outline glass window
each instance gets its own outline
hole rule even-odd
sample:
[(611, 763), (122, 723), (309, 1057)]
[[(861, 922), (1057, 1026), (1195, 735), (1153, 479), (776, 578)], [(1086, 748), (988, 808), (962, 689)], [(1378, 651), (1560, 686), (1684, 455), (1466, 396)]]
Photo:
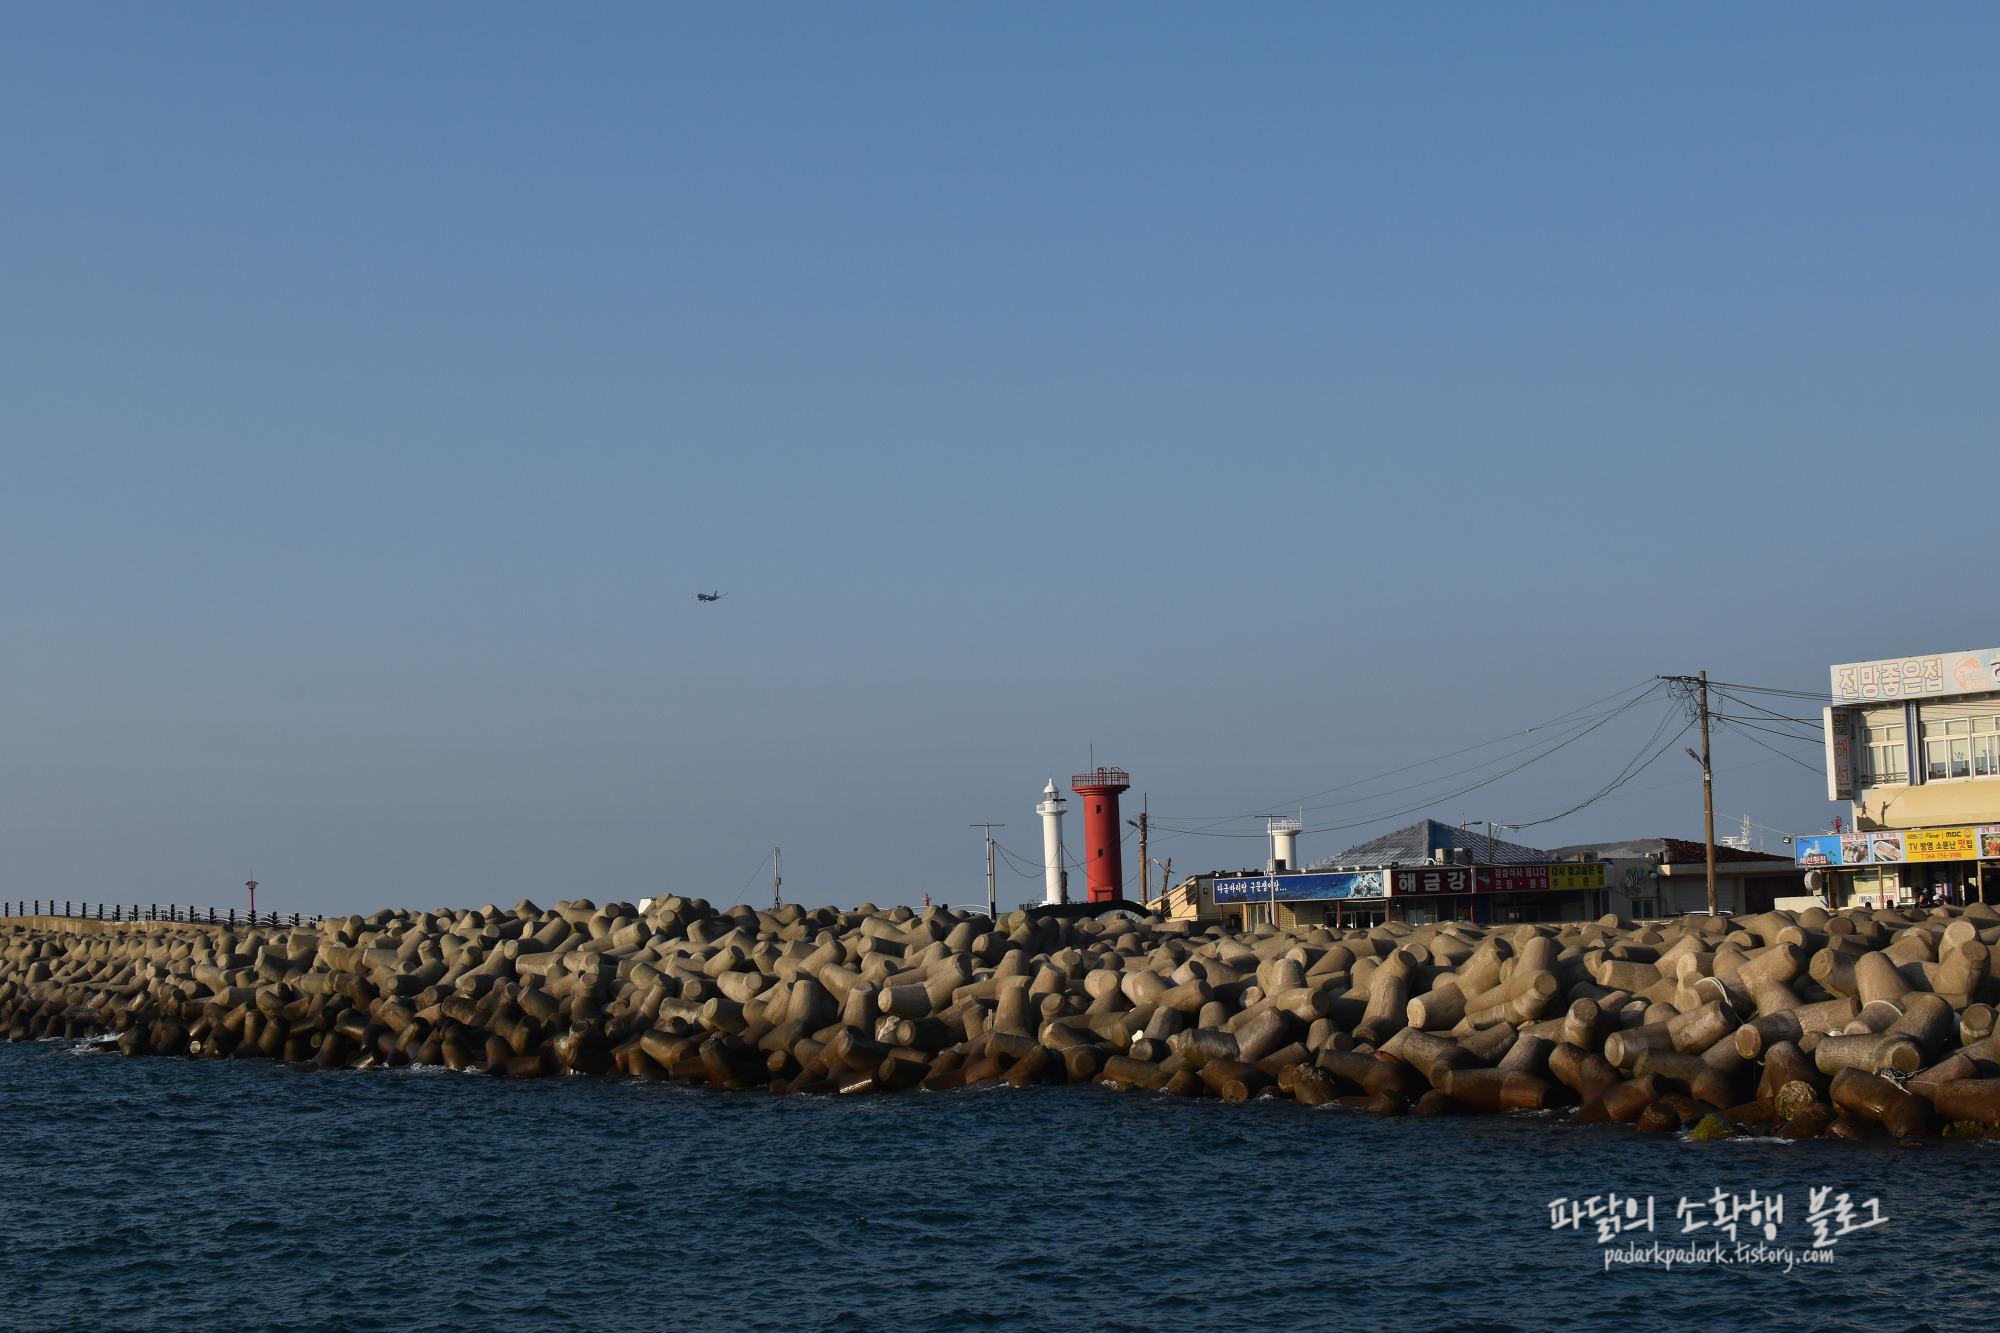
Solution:
[(1966, 705), (1966, 714), (1957, 716), (1931, 714), (1927, 708), (1921, 726), (1923, 771), (1926, 782), (2000, 776), (2000, 708), (1971, 712), (1972, 705)]
[(1903, 745), (1899, 742), (1895, 744), (1872, 745), (1867, 752), (1867, 775), (1870, 781), (1877, 784), (1906, 782)]
[(1896, 784), (1907, 782), (1904, 726), (1898, 724), (1876, 723), (1867, 726), (1865, 735), (1864, 780), (1871, 785)]

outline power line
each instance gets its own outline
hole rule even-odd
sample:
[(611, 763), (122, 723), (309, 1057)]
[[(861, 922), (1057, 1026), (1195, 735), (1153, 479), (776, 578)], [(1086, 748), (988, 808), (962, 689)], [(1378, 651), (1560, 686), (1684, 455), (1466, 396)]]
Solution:
[[(1543, 743), (1541, 738), (1527, 744), (1504, 752), (1489, 760), (1431, 778), (1402, 786), (1380, 790), (1359, 797), (1313, 805), (1294, 804), (1291, 808), (1304, 812), (1334, 809), (1379, 799), (1386, 796), (1417, 790), (1468, 775), (1530, 750)], [(1272, 813), (1282, 813), (1283, 807), (1275, 807), (1254, 815), (1211, 816), (1201, 815), (1166, 815), (1155, 818), (1179, 819), (1184, 822), (1199, 820), (1211, 821), (1203, 827), (1211, 827), (1215, 824), (1250, 818), (1263, 818)], [(1555, 734), (1561, 735), (1568, 731), (1579, 729), (1592, 720), (1611, 717), (1624, 709), (1620, 707), (1600, 713), (1588, 714), (1572, 720)], [(1346, 784), (1352, 786), (1386, 777), (1466, 752), (1462, 749), (1449, 756), (1442, 756)], [(1467, 749), (1477, 749), (1500, 742), (1491, 741)], [(1528, 729), (1533, 732), (1547, 730), (1547, 725)], [(1638, 700), (1633, 700), (1633, 704), (1643, 701), (1643, 696)]]
[(1746, 684), (1738, 682), (1721, 682), (1709, 680), (1711, 690), (1721, 688), (1775, 696), (1808, 700), (1824, 704), (1838, 701), (1831, 700), (1825, 691), (1804, 691), (1773, 687), (1766, 687)]
[(1725, 719), (1717, 718), (1724, 726), (1740, 735), (1745, 739), (1811, 772), (1818, 773), (1822, 771), (1819, 767), (1780, 750), (1742, 728), (1742, 724)]
[[(1612, 719), (1642, 702), (1657, 689), (1656, 685), (1587, 726), (1570, 734), (1518, 764), (1453, 791), (1437, 795), (1398, 810), (1376, 812), (1357, 820), (1300, 830), (1302, 835), (1340, 831), (1377, 824), (1436, 806), (1491, 785), (1544, 759), (1603, 726)], [(1212, 832), (1207, 829), (1169, 828), (1173, 834), (1209, 837), (1260, 838), (1267, 835), (1259, 833)], [(1166, 827), (1155, 823), (1154, 829)]]
[(1710, 717), (1718, 721), (1729, 723), (1744, 729), (1755, 731), (1768, 735), (1811, 745), (1817, 748), (1824, 746), (1824, 738), (1818, 735), (1806, 736), (1793, 732), (1788, 732), (1747, 720), (1737, 715), (1711, 712)]
[[(1587, 710), (1637, 690), (1642, 692), (1636, 697), (1593, 717), (1604, 718), (1614, 716), (1642, 700), (1661, 687), (1656, 680), (1628, 686), (1602, 697), (1582, 704), (1535, 725), (1382, 772), (1362, 777), (1293, 799), (1270, 803), (1257, 810), (1229, 816), (1216, 817), (1208, 821), (1199, 832), (1218, 824), (1248, 819), (1261, 819), (1272, 811), (1299, 806), (1305, 802), (1364, 784), (1395, 776), (1435, 763), (1548, 729), (1559, 724), (1590, 720), (1576, 717)], [(1340, 802), (1312, 808), (1318, 809), (1332, 808)], [(1452, 774), (1436, 780), (1441, 781), (1463, 774)], [(1184, 819), (1192, 818), (1202, 820), (1202, 816), (1180, 816)], [(1475, 771), (1485, 763), (1463, 772)], [(1431, 784), (1419, 782), (1416, 787)], [(1259, 834), (1235, 836), (1264, 836)]]
[(1775, 720), (1812, 726), (1816, 728), (1821, 725), (1821, 717), (1797, 717), (1772, 710), (1725, 689), (1711, 685), (1711, 692), (1753, 711)]
[(757, 865), (746, 878), (737, 896), (740, 900), (747, 892), (750, 882), (755, 879), (772, 857), (772, 853), (767, 852)]
[[(1468, 776), (1495, 765), (1544, 743), (1542, 738), (1504, 752), (1489, 760), (1417, 782), (1371, 792), (1365, 795), (1338, 801), (1294, 807), (1301, 813), (1332, 810), (1376, 801), (1399, 794), (1417, 791)], [(1202, 828), (1211, 828), (1216, 824), (1254, 816), (1230, 816), (1217, 818)], [(1578, 723), (1555, 734), (1562, 735), (1583, 725)], [(1262, 833), (1245, 833), (1233, 836), (1262, 837)], [(1610, 717), (1616, 709), (1591, 717)], [(1201, 817), (1180, 816), (1182, 820)]]
[(1507, 827), (1514, 830), (1529, 828), (1556, 821), (1581, 811), (1603, 799), (1648, 768), (1684, 737), (1694, 724), (1688, 723), (1656, 748), (1652, 748), (1664, 732), (1672, 715), (1669, 714), (1616, 777), (1585, 799), (1556, 814), (1532, 821), (1508, 822)]
[(1019, 858), (996, 840), (994, 844), (1011, 870), (1025, 878), (1034, 879), (1043, 878), (1046, 868), (1038, 865), (1026, 870), (1019, 868), (1027, 863), (1024, 858)]

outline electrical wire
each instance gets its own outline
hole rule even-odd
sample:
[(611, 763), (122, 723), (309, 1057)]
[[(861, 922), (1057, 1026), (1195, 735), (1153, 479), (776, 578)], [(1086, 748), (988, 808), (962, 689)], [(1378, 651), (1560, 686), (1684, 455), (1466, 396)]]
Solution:
[(1750, 700), (1742, 698), (1731, 691), (1712, 687), (1712, 692), (1740, 706), (1751, 710), (1773, 720), (1812, 726), (1816, 728), (1821, 725), (1822, 719), (1818, 717), (1798, 717), (1766, 708)]
[(1724, 721), (1721, 725), (1755, 744), (1811, 772), (1818, 773), (1822, 771), (1820, 767), (1799, 759), (1795, 756), (1780, 750), (1745, 730), (1736, 722)]
[[(1271, 803), (1255, 811), (1209, 819), (1198, 832), (1219, 824), (1249, 819), (1261, 819), (1274, 810), (1297, 807), (1306, 802), (1360, 785), (1381, 780), (1521, 737), (1545, 730), (1563, 723), (1585, 721), (1575, 715), (1635, 691), (1641, 691), (1636, 698), (1627, 700), (1604, 713), (1591, 715), (1599, 719), (1615, 716), (1661, 688), (1661, 681), (1643, 681), (1582, 704), (1535, 725), (1388, 770), (1358, 778), (1297, 798)], [(1179, 816), (1182, 820), (1207, 818), (1202, 816)], [(1470, 772), (1489, 765), (1481, 764), (1463, 772)], [(1333, 808), (1341, 802), (1313, 809)], [(1444, 776), (1440, 782), (1463, 773)], [(1238, 836), (1265, 836), (1259, 833)], [(1415, 787), (1432, 784), (1419, 782)]]
[[(1291, 808), (1301, 813), (1328, 810), (1369, 802), (1400, 793), (1419, 790), (1466, 776), (1544, 744), (1547, 738), (1543, 737), (1466, 768), (1401, 786), (1384, 789), (1349, 799), (1312, 805), (1295, 805)], [(1202, 826), (1207, 829), (1217, 824), (1249, 818), (1264, 818), (1273, 812), (1267, 811), (1256, 815), (1206, 816), (1165, 814), (1154, 818), (1183, 824), (1200, 820), (1210, 821)], [(1601, 713), (1589, 714), (1574, 720), (1555, 734), (1560, 736), (1597, 718), (1607, 718), (1622, 710), (1607, 710)], [(1412, 765), (1402, 769), (1375, 776), (1384, 777), (1421, 765)]]
[(757, 865), (746, 878), (738, 895), (739, 899), (747, 893), (751, 882), (756, 879), (759, 873), (771, 860), (771, 853), (767, 852)]
[[(1594, 731), (1648, 698), (1655, 690), (1648, 690), (1589, 725), (1544, 748), (1520, 763), (1453, 791), (1429, 798), (1398, 810), (1376, 812), (1357, 820), (1300, 830), (1301, 835), (1340, 831), (1368, 826), (1431, 808), (1483, 788), (1537, 763)], [(1262, 833), (1213, 832), (1207, 829), (1189, 829), (1168, 826), (1166, 830), (1169, 834), (1206, 837), (1261, 838), (1268, 835)]]
[(1824, 738), (1819, 735), (1805, 736), (1797, 733), (1784, 731), (1744, 719), (1736, 715), (1711, 713), (1711, 720), (1783, 739), (1809, 744), (1817, 748), (1824, 746)]
[(1044, 878), (1045, 867), (1035, 866), (1031, 869), (1022, 869), (1021, 866), (1028, 864), (1024, 858), (1018, 858), (1001, 844), (996, 841), (994, 845), (1008, 865), (1009, 869), (1025, 878), (1034, 879)]
[(1585, 809), (1603, 799), (1648, 768), (1684, 737), (1694, 724), (1686, 724), (1676, 733), (1653, 748), (1673, 716), (1670, 712), (1662, 723), (1614, 778), (1585, 799), (1553, 815), (1530, 821), (1508, 822), (1506, 826), (1513, 831), (1554, 822)]

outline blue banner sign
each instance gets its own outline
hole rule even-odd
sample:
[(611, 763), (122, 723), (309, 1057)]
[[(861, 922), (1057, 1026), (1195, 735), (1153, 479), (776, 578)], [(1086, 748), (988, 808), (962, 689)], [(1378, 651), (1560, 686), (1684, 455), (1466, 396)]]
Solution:
[(1807, 867), (1837, 865), (1844, 865), (1843, 836), (1838, 834), (1795, 836), (1793, 840), (1796, 864)]
[(1387, 873), (1380, 870), (1221, 878), (1214, 881), (1213, 898), (1219, 904), (1278, 901), (1283, 902), (1312, 901), (1358, 898), (1383, 898), (1389, 896)]

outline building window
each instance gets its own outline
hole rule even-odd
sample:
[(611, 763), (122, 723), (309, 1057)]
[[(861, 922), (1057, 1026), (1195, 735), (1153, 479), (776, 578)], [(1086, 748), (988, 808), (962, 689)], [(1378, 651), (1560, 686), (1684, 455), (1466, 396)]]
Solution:
[(1906, 767), (1905, 727), (1898, 725), (1869, 725), (1866, 730), (1866, 775), (1870, 785), (1900, 784), (1908, 782)]
[(1926, 718), (1922, 725), (1926, 781), (1940, 781), (2000, 775), (2000, 716)]

